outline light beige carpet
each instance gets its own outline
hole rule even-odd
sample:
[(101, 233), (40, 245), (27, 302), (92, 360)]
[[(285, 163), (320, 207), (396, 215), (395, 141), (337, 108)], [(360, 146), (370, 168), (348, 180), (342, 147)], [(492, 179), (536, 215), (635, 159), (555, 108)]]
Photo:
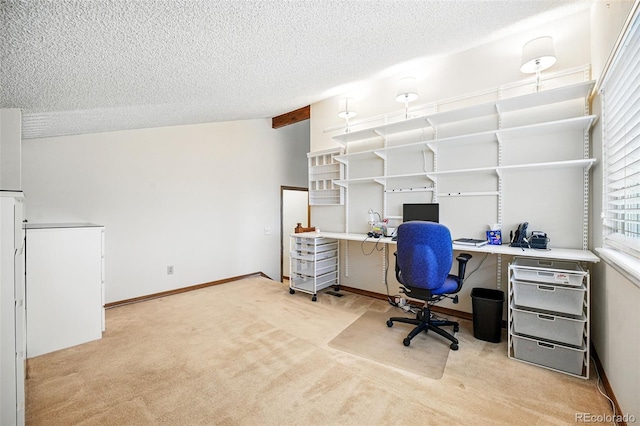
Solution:
[[(494, 344), (473, 339), (471, 322), (460, 320), (460, 350), (450, 351), (443, 375), (438, 381), (330, 347), (330, 342), (367, 311), (383, 312), (390, 308), (386, 302), (343, 291), (344, 298), (320, 292), (316, 303), (305, 293), (290, 294), (286, 285), (263, 278), (250, 278), (207, 288), (107, 310), (107, 329), (102, 339), (28, 360), (27, 399), (26, 411), (27, 426), (110, 425), (279, 425), (397, 425), (401, 424), (454, 425), (575, 425), (575, 413), (611, 414), (607, 401), (596, 392), (595, 379), (583, 380), (508, 359), (505, 342)], [(387, 332), (384, 322), (380, 330)]]
[(410, 346), (406, 347), (402, 343), (407, 334), (415, 327), (409, 324), (395, 323), (393, 327), (387, 327), (386, 322), (391, 316), (399, 316), (412, 317), (412, 315), (402, 315), (396, 312), (382, 312), (369, 310), (363, 314), (329, 343), (331, 347), (390, 366), (434, 379), (440, 379), (444, 371), (450, 349), (450, 343), (435, 333), (421, 333), (412, 339)]

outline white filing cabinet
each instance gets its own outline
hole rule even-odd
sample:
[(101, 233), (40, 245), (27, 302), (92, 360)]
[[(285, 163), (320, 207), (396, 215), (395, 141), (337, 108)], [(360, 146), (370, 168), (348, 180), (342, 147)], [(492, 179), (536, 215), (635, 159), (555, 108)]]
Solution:
[(338, 254), (339, 240), (306, 234), (295, 234), (291, 236), (290, 247), (290, 293), (294, 294), (296, 290), (312, 294), (312, 301), (316, 301), (318, 291), (333, 285), (338, 289), (339, 283), (339, 259)]
[(578, 263), (558, 260), (517, 258), (509, 266), (509, 307), (508, 311), (509, 341), (509, 357), (582, 378), (589, 379), (589, 326), (590, 275)]
[(24, 263), (23, 250), (22, 218), (23, 201), (21, 192), (12, 192), (0, 191), (0, 425), (23, 425), (25, 421), (25, 339)]
[(26, 224), (26, 303), (27, 325), (27, 358), (33, 357), (101, 338), (104, 327), (104, 227), (92, 224)]

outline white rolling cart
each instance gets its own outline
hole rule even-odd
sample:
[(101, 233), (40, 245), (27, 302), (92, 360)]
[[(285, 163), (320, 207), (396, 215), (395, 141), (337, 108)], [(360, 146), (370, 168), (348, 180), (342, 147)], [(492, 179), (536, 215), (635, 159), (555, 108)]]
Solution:
[(339, 291), (339, 260), (338, 253), (339, 241), (336, 239), (323, 237), (318, 234), (304, 233), (306, 234), (293, 234), (290, 238), (290, 293), (294, 294), (296, 290), (312, 294), (312, 301), (317, 301), (317, 291), (333, 286)]
[(589, 379), (590, 343), (589, 320), (590, 280), (589, 272), (576, 262), (547, 259), (517, 258), (509, 265), (508, 357), (585, 379)]

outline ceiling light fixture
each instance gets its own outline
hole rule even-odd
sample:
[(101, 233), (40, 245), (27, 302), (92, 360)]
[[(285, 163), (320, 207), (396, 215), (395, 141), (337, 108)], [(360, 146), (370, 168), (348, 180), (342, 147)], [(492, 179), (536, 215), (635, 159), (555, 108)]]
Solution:
[(404, 103), (405, 107), (405, 120), (408, 119), (408, 104), (418, 98), (417, 86), (416, 79), (411, 77), (407, 77), (399, 80), (397, 84), (397, 90), (396, 101)]
[(549, 68), (555, 64), (557, 59), (556, 59), (554, 47), (553, 38), (549, 36), (544, 36), (532, 40), (526, 43), (523, 47), (520, 71), (524, 73), (536, 73), (536, 86), (535, 91), (539, 92), (541, 88), (540, 81), (540, 72)]
[(354, 117), (358, 114), (352, 109), (354, 105), (354, 98), (344, 98), (339, 100), (338, 111), (338, 117), (345, 119), (346, 124), (345, 133), (349, 133), (349, 119)]

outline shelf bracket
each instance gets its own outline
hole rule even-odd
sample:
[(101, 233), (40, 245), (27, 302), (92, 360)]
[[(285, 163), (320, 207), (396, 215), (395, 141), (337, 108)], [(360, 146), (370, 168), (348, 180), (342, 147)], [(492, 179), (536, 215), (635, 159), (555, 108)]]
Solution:
[(375, 151), (372, 153), (378, 157), (383, 160), (386, 160), (387, 158), (387, 157), (386, 153), (379, 151)]

